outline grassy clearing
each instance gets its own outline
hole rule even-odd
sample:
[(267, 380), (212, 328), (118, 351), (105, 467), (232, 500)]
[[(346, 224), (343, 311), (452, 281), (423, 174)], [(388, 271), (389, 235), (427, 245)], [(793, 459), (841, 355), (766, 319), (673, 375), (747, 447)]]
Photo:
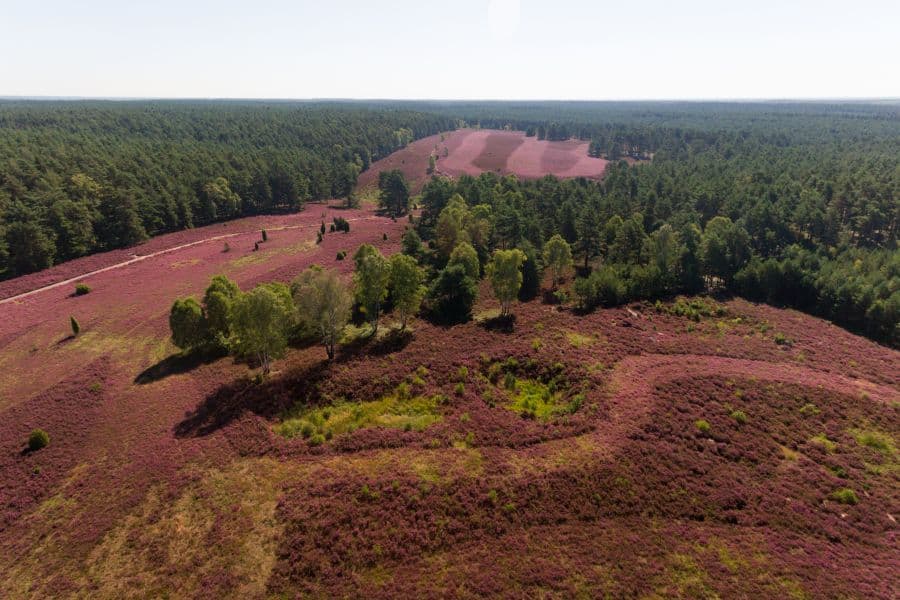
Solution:
[(151, 491), (137, 511), (122, 521), (91, 554), (88, 560), (83, 586), (90, 586), (94, 598), (118, 598), (130, 596), (155, 597), (187, 597), (217, 593), (209, 588), (209, 581), (228, 581), (234, 597), (261, 597), (276, 561), (277, 540), (283, 526), (275, 517), (281, 483), (292, 474), (292, 467), (270, 459), (254, 459), (234, 463), (223, 470), (208, 470), (174, 502), (168, 502), (159, 491)]
[(528, 418), (533, 418), (546, 421), (561, 413), (568, 412), (568, 405), (562, 402), (563, 396), (562, 392), (556, 390), (549, 384), (532, 379), (519, 379), (513, 384), (511, 398), (508, 408)]
[(313, 443), (322, 443), (337, 435), (348, 433), (367, 427), (388, 427), (416, 431), (421, 431), (442, 419), (440, 407), (444, 400), (442, 396), (411, 396), (408, 385), (402, 384), (390, 394), (374, 401), (364, 402), (342, 402), (331, 406), (301, 409), (297, 414), (288, 417), (275, 427), (276, 432), (288, 438), (300, 436), (309, 439)]
[(586, 335), (573, 331), (567, 331), (565, 334), (567, 340), (574, 348), (581, 348), (590, 346), (598, 340), (594, 336)]

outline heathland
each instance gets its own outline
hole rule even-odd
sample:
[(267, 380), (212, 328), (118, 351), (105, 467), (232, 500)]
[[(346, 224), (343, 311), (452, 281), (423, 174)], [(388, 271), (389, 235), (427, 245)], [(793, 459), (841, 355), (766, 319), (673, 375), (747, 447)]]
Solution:
[[(0, 293), (0, 597), (535, 597), (896, 597), (898, 485), (900, 264), (897, 247), (898, 120), (891, 108), (856, 105), (383, 104), (295, 105), (141, 103), (0, 105), (0, 207), (8, 278)], [(141, 194), (121, 221), (158, 235), (138, 245), (102, 243), (105, 221), (129, 194)], [(322, 346), (321, 305), (341, 324), (333, 360)], [(164, 189), (178, 190), (173, 211), (192, 220), (153, 221), (169, 203)], [(74, 255), (58, 253), (87, 230), (93, 241)], [(84, 208), (80, 228), (55, 227)], [(51, 261), (20, 262), (41, 246)]]

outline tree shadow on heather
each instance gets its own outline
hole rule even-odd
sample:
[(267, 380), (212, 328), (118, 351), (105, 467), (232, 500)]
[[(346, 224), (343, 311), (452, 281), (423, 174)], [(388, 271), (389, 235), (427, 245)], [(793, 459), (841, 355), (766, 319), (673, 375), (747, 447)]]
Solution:
[(513, 314), (503, 316), (499, 315), (494, 317), (487, 318), (479, 322), (478, 325), (491, 332), (506, 333), (513, 333), (516, 320), (516, 316)]
[(173, 354), (144, 370), (135, 377), (134, 383), (144, 385), (158, 381), (173, 375), (186, 373), (202, 365), (210, 364), (226, 355), (224, 352), (206, 351), (197, 351), (193, 352)]
[(342, 345), (337, 357), (336, 362), (344, 362), (364, 354), (383, 356), (401, 351), (411, 342), (414, 336), (411, 330), (390, 329), (383, 334), (374, 337), (370, 335), (358, 337), (348, 344)]
[(174, 428), (175, 436), (180, 438), (203, 437), (211, 434), (234, 422), (248, 412), (271, 421), (282, 414), (301, 398), (314, 405), (319, 399), (318, 384), (330, 375), (330, 365), (329, 361), (322, 361), (306, 368), (297, 369), (269, 379), (243, 377), (221, 386), (209, 395)]

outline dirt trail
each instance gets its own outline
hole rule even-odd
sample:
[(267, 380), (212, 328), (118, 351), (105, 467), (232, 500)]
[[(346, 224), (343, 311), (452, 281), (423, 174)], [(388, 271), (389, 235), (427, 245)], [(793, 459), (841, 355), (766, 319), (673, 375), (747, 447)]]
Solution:
[[(0, 305), (22, 299), (41, 292), (72, 284), (90, 276), (127, 266), (142, 261), (197, 245), (229, 238), (246, 235), (246, 230), (232, 233), (218, 235), (175, 246), (144, 255), (136, 256), (134, 258), (98, 269), (87, 272), (13, 296), (0, 300)], [(269, 228), (269, 231), (279, 231), (309, 228), (318, 228), (320, 225), (308, 224), (299, 225), (281, 226)], [(347, 219), (348, 222), (354, 222), (377, 219), (377, 215), (367, 217), (360, 217)]]

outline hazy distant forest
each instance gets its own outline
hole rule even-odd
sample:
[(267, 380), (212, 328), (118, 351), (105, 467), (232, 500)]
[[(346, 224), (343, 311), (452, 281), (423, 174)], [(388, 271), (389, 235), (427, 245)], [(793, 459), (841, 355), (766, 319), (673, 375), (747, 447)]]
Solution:
[[(535, 258), (548, 238), (558, 233), (571, 245), (582, 276), (575, 288), (585, 307), (717, 288), (757, 300), (798, 307), (895, 346), (900, 338), (900, 253), (896, 247), (900, 215), (900, 109), (890, 104), (586, 103), (351, 102), (337, 103), (180, 102), (14, 102), (0, 102), (0, 278), (14, 277), (89, 253), (135, 244), (154, 234), (252, 214), (298, 210), (306, 201), (350, 196), (359, 174), (374, 161), (418, 138), (459, 127), (512, 128), (549, 140), (577, 138), (590, 141), (591, 153), (614, 161), (603, 181), (541, 179), (531, 183), (491, 175), (430, 182), (417, 201), (424, 210), (418, 230), (426, 240), (455, 193), (486, 220), (487, 240), (479, 253), (495, 248), (522, 247)], [(653, 157), (632, 166), (620, 159)]]

